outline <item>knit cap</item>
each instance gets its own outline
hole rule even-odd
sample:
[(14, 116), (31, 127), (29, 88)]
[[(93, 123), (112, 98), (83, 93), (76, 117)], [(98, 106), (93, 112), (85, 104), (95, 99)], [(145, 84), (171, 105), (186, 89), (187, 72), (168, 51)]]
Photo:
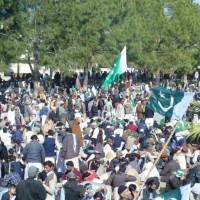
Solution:
[(28, 177), (31, 178), (35, 178), (38, 172), (39, 171), (37, 167), (33, 166), (31, 166), (28, 170)]

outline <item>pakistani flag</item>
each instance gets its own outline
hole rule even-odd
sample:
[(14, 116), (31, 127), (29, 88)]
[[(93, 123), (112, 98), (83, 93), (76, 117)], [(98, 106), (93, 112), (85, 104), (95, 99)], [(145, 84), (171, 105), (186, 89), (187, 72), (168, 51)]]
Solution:
[(180, 120), (177, 124), (176, 128), (176, 132), (184, 131), (189, 129), (189, 123), (185, 120)]
[(119, 81), (120, 77), (120, 75), (127, 71), (127, 65), (126, 50), (126, 46), (125, 46), (122, 51), (121, 53), (116, 60), (111, 70), (106, 78), (106, 79), (102, 85), (101, 88), (103, 88), (103, 89), (107, 87), (113, 83)]
[(90, 100), (96, 96), (97, 92), (94, 86), (93, 86), (91, 90), (84, 94), (86, 95), (84, 95), (85, 101), (89, 101)]
[(156, 196), (154, 199), (155, 200), (189, 200), (190, 186), (190, 184), (189, 183), (188, 185), (181, 187), (177, 189), (172, 190), (168, 192), (157, 195)]
[(195, 93), (189, 92), (184, 93), (179, 91), (174, 91), (163, 88), (159, 86), (152, 89), (152, 95), (151, 93), (149, 108), (160, 114), (164, 116), (166, 116), (172, 119), (176, 119), (178, 120), (182, 119), (183, 116), (187, 109), (189, 105), (192, 100)]

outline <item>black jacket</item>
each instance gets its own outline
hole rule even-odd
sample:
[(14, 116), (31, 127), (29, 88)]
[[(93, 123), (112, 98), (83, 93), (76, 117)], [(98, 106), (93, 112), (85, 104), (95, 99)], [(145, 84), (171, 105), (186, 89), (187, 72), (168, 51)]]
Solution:
[(17, 186), (16, 191), (16, 199), (14, 200), (45, 200), (46, 198), (46, 191), (41, 182), (38, 181), (33, 179), (28, 179), (26, 180), (20, 181)]
[(55, 124), (58, 120), (56, 113), (54, 111), (50, 111), (49, 114), (48, 118), (52, 120), (53, 120), (53, 121)]
[(98, 110), (97, 106), (93, 105), (92, 105), (91, 109), (91, 113), (92, 117), (94, 117), (98, 116)]
[(10, 200), (10, 197), (8, 192), (7, 192), (3, 194), (1, 200)]
[(189, 172), (186, 177), (186, 184), (190, 184), (191, 182), (191, 186), (192, 188), (195, 184), (196, 183), (200, 183), (200, 166), (197, 166), (197, 167), (190, 169)]
[(76, 181), (74, 180), (72, 181), (67, 182), (64, 186), (65, 194), (65, 200), (79, 200), (83, 199), (81, 198), (81, 194), (85, 193), (84, 192), (84, 187), (82, 185), (78, 185)]
[(0, 160), (6, 160), (4, 161), (8, 162), (8, 153), (7, 148), (2, 141), (1, 143), (0, 141)]
[(145, 118), (153, 118), (154, 116), (154, 111), (149, 108), (148, 105), (145, 107)]

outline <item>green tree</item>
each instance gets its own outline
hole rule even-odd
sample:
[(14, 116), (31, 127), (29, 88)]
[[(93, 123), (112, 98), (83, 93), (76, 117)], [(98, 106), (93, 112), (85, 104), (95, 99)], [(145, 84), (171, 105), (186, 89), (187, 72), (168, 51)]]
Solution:
[(190, 73), (194, 68), (197, 63), (197, 59), (194, 59), (198, 52), (197, 50), (197, 46), (199, 39), (198, 33), (200, 30), (199, 5), (189, 0), (165, 1), (151, 1), (149, 5), (149, 11), (147, 15), (144, 15), (144, 20), (146, 23), (146, 30), (147, 38), (143, 56), (143, 60), (145, 65), (153, 72), (157, 71), (159, 74), (160, 70), (166, 73), (172, 73), (177, 70), (181, 71), (184, 74)]
[(87, 89), (87, 75), (88, 69), (99, 64), (107, 67), (112, 65), (116, 57), (125, 45), (127, 45), (128, 61), (149, 69), (151, 72), (159, 74), (161, 71), (169, 73), (179, 70), (188, 74), (199, 61), (199, 44), (200, 38), (199, 34), (200, 24), (200, 6), (190, 0), (178, 0), (174, 1), (158, 0), (114, 0), (110, 1), (86, 0), (58, 0), (48, 0), (44, 1), (38, 0), (0, 0), (0, 37), (1, 45), (0, 49), (1, 63), (6, 63), (13, 62), (18, 59), (21, 54), (27, 55), (27, 59), (35, 80), (38, 79), (38, 71), (41, 66), (45, 66), (67, 72), (79, 67), (85, 69), (85, 77), (84, 88)]
[(20, 29), (18, 21), (18, 17), (17, 13), (20, 12), (20, 1), (18, 0), (14, 1), (10, 0), (0, 0), (0, 44), (1, 42), (0, 49), (0, 67), (2, 71), (8, 67), (8, 64), (14, 61), (18, 60), (18, 59), (21, 55), (23, 51), (23, 47), (18, 43), (18, 39), (21, 37), (17, 30), (21, 30)]

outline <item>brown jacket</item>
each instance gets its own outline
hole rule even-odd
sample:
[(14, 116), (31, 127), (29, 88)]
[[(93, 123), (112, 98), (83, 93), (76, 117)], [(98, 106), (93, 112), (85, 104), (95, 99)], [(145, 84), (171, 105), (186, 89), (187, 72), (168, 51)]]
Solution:
[(83, 139), (80, 127), (79, 122), (77, 118), (75, 118), (72, 125), (72, 133), (73, 133), (77, 136), (81, 147), (83, 146)]

